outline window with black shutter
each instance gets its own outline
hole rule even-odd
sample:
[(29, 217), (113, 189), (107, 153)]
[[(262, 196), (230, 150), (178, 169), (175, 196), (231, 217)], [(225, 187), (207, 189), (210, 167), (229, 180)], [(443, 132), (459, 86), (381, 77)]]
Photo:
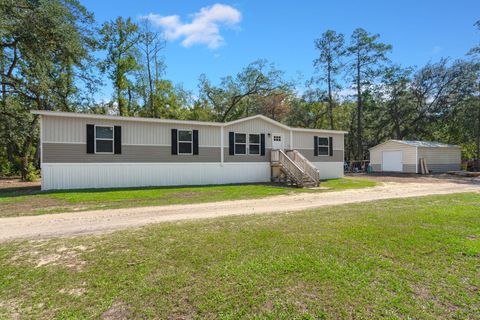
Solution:
[(96, 153), (95, 152), (95, 125), (91, 124), (87, 124), (86, 127), (86, 131), (87, 137), (86, 135), (87, 149), (87, 153), (92, 154)]
[(173, 155), (177, 155), (178, 152), (177, 147), (177, 129), (171, 129), (171, 154)]
[(193, 134), (192, 130), (178, 130), (178, 140), (177, 138), (178, 144), (178, 154), (181, 155), (192, 155), (193, 153)]
[(235, 155), (243, 155), (247, 154), (247, 135), (244, 133), (235, 133)]
[(121, 154), (122, 152), (122, 135), (121, 126), (114, 126), (114, 153), (117, 154)]
[(261, 134), (260, 136), (261, 140), (261, 156), (265, 156), (265, 134)]
[(198, 130), (193, 130), (193, 155), (198, 155), (199, 153), (199, 141)]
[(318, 137), (318, 155), (321, 156), (329, 156), (330, 152), (330, 142), (328, 137)]
[(112, 154), (114, 150), (114, 126), (95, 126), (95, 153), (100, 154)]
[(248, 137), (249, 145), (248, 149), (249, 149), (248, 153), (251, 155), (259, 155), (260, 153), (260, 134), (249, 134), (249, 139)]
[(229, 155), (234, 155), (235, 153), (235, 133), (233, 132), (229, 132)]

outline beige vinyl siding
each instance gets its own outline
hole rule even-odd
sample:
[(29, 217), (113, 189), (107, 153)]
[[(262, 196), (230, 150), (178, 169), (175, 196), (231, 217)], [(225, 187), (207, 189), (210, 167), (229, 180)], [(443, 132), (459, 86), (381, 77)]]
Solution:
[(44, 143), (86, 143), (86, 125), (88, 124), (113, 126), (114, 125), (122, 126), (122, 145), (158, 145), (169, 146), (171, 143), (171, 129), (194, 129), (199, 130), (199, 146), (208, 146), (206, 147), (220, 146), (221, 131), (220, 127), (204, 125), (193, 125), (162, 123), (154, 123), (131, 121), (117, 121), (98, 119), (73, 118), (53, 116), (42, 116), (42, 139)]
[(239, 162), (237, 163), (250, 162), (266, 162), (270, 163), (271, 155), (271, 151), (270, 147), (265, 149), (265, 154), (264, 156), (260, 155), (229, 155), (228, 145), (224, 150), (224, 160), (227, 164), (229, 162), (234, 163)]
[[(221, 162), (221, 127), (217, 126), (193, 124), (159, 123), (122, 120), (95, 119), (42, 115), (42, 130), (43, 152), (42, 159), (44, 163), (88, 163), (97, 162), (102, 163), (109, 162), (124, 163), (128, 162), (137, 163), (166, 162)], [(273, 134), (283, 134), (284, 149), (291, 149), (290, 139), (292, 134), (294, 140), (293, 148), (298, 150), (312, 162), (343, 162), (343, 151), (344, 135), (337, 133), (300, 132), (286, 129), (280, 126), (260, 118), (256, 118), (249, 120), (224, 126), (224, 162), (269, 162)], [(122, 155), (117, 155), (86, 154), (86, 124), (114, 126), (118, 125), (122, 127)], [(229, 135), (231, 131), (249, 134), (265, 134), (265, 156), (255, 155), (229, 155)], [(199, 130), (199, 155), (187, 156), (171, 155), (171, 129), (194, 129)], [(333, 137), (333, 156), (313, 156), (313, 136)]]
[[(343, 165), (344, 158), (344, 154), (343, 150), (333, 150), (333, 155), (331, 156), (315, 156), (314, 154), (313, 145), (312, 148), (310, 149), (299, 149), (295, 148), (295, 150), (298, 150), (305, 158), (311, 162), (341, 162)], [(313, 140), (312, 143), (313, 144)]]
[(42, 163), (170, 163), (174, 162), (183, 163), (197, 163), (220, 162), (220, 147), (199, 147), (199, 155), (171, 155), (171, 146), (143, 145), (126, 145), (122, 146), (122, 154), (90, 154), (86, 153), (86, 144), (43, 143)]
[[(333, 137), (333, 150), (344, 150), (344, 134), (326, 133), (305, 132), (297, 131), (293, 131), (293, 145), (294, 149), (307, 149), (313, 151), (314, 147), (314, 136), (325, 137)], [(341, 160), (343, 162), (343, 156)]]
[(461, 152), (460, 148), (452, 147), (433, 148), (419, 147), (418, 150), (418, 158), (425, 158), (428, 168), (433, 172), (444, 172), (452, 170), (459, 170), (461, 166)]
[[(370, 162), (373, 168), (381, 168), (382, 160), (383, 162), (382, 153), (384, 151), (402, 151), (403, 154), (402, 163), (404, 166), (408, 166), (408, 169), (412, 167), (408, 165), (416, 166), (416, 147), (407, 145), (392, 141), (386, 143), (378, 146), (370, 150)], [(415, 169), (412, 170), (415, 172)]]
[(280, 133), (283, 135), (284, 145), (285, 148), (290, 148), (290, 131), (283, 128), (267, 121), (258, 118), (230, 125), (225, 126), (224, 131), (224, 143), (226, 148), (228, 149), (229, 143), (229, 132), (248, 133), (265, 133), (265, 148), (271, 148), (272, 144), (272, 136), (268, 136), (268, 134)]
[(444, 164), (461, 164), (461, 152), (459, 148), (430, 148), (418, 147), (418, 158), (426, 158), (427, 163)]

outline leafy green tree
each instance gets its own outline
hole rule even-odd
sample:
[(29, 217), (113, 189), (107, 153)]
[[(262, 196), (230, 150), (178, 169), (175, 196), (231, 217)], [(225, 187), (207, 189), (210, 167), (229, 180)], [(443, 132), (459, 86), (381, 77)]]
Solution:
[[(473, 58), (472, 62), (477, 66), (476, 81), (477, 84), (474, 96), (469, 106), (475, 110), (472, 110), (473, 119), (475, 119), (475, 124), (472, 126), (475, 128), (476, 160), (476, 166), (477, 170), (480, 170), (480, 41), (477, 46), (471, 49), (468, 54)], [(480, 19), (474, 24), (480, 32)]]
[(394, 138), (400, 140), (404, 139), (411, 134), (409, 125), (416, 113), (415, 108), (412, 102), (412, 93), (410, 89), (413, 71), (412, 68), (402, 68), (401, 66), (393, 65), (386, 68), (379, 84), (374, 88), (373, 92), (376, 103), (374, 108), (369, 112), (373, 115), (369, 120), (370, 126), (376, 133), (377, 139), (371, 143), (376, 144), (387, 138)]
[(286, 123), (291, 126), (295, 127), (316, 128), (320, 128), (327, 123), (327, 106), (323, 101), (323, 92), (314, 89), (312, 90), (308, 90), (300, 96), (293, 97), (290, 102), (290, 111), (286, 119)]
[(321, 82), (325, 83), (327, 88), (328, 108), (329, 126), (332, 130), (335, 128), (334, 123), (334, 108), (335, 102), (334, 91), (340, 89), (340, 85), (336, 78), (343, 68), (342, 59), (346, 53), (344, 42), (344, 35), (332, 30), (328, 30), (322, 34), (321, 38), (315, 40), (315, 47), (319, 52), (319, 57), (314, 60), (314, 66), (319, 74), (316, 82)]
[(183, 119), (188, 118), (189, 111), (188, 106), (190, 104), (190, 94), (180, 86), (175, 86), (170, 80), (160, 80), (155, 83), (154, 87), (156, 91), (154, 92), (152, 97), (155, 108), (153, 110), (148, 106), (142, 109), (140, 113), (141, 116), (157, 118)]
[(162, 88), (156, 88), (157, 83), (161, 85), (165, 83), (160, 81), (160, 76), (164, 70), (164, 65), (163, 60), (160, 56), (160, 52), (165, 48), (165, 42), (161, 37), (160, 33), (152, 31), (150, 21), (145, 19), (142, 22), (140, 32), (140, 38), (138, 46), (139, 49), (142, 54), (142, 65), (139, 74), (139, 83), (141, 83), (142, 92), (144, 96), (145, 106), (151, 109), (150, 114), (154, 115), (159, 113), (157, 109), (162, 107), (154, 103), (159, 99), (155, 99), (154, 96), (157, 90), (162, 90)]
[(421, 69), (417, 71), (410, 86), (412, 94), (412, 102), (415, 108), (415, 114), (410, 121), (408, 130), (411, 136), (414, 132), (417, 136), (429, 137), (441, 120), (448, 121), (452, 111), (459, 106), (465, 101), (470, 99), (475, 89), (475, 66), (467, 61), (459, 60), (450, 65), (447, 59), (443, 59), (436, 63), (429, 63)]
[(15, 1), (5, 0), (0, 3), (0, 53), (1, 105), (0, 114), (2, 118), (1, 132), (2, 142), (6, 145), (8, 161), (18, 161), (22, 177), (26, 179), (32, 158), (38, 155), (35, 146), (38, 142), (37, 119), (28, 112), (33, 109), (48, 110), (72, 110), (80, 103), (79, 88), (96, 88), (95, 79), (90, 72), (93, 59), (91, 53), (96, 44), (93, 34), (93, 16), (75, 0), (51, 0), (37, 1), (19, 0)]
[(200, 85), (199, 85), (201, 97), (212, 105), (217, 120), (223, 122), (243, 117), (249, 113), (248, 105), (243, 104), (246, 100), (261, 97), (265, 97), (278, 90), (288, 90), (290, 85), (283, 79), (283, 73), (270, 64), (265, 60), (258, 60), (251, 63), (239, 73), (235, 77), (229, 76), (222, 78), (219, 86), (212, 85), (205, 75), (200, 76)]
[(388, 61), (387, 54), (392, 48), (391, 45), (385, 44), (378, 41), (380, 36), (377, 34), (372, 35), (362, 28), (356, 28), (351, 36), (350, 45), (347, 49), (348, 54), (351, 59), (350, 68), (349, 72), (353, 81), (353, 86), (356, 92), (357, 107), (356, 114), (356, 156), (359, 160), (364, 158), (364, 152), (363, 121), (364, 103), (362, 99), (364, 90), (373, 84), (374, 80), (380, 76), (383, 70), (382, 63)]
[[(138, 25), (132, 22), (131, 18), (125, 19), (119, 16), (116, 20), (104, 23), (100, 31), (101, 39), (101, 48), (107, 51), (106, 57), (100, 65), (102, 71), (107, 73), (110, 80), (112, 81), (115, 92), (119, 115), (124, 116), (130, 115), (133, 111), (132, 86), (131, 78), (134, 71), (140, 68), (138, 61), (139, 55), (137, 45), (141, 38)], [(128, 100), (125, 96), (128, 95)]]
[(287, 91), (279, 90), (273, 92), (266, 96), (261, 96), (257, 98), (252, 100), (252, 106), (256, 114), (262, 114), (273, 119), (277, 121), (283, 121), (286, 116), (290, 111), (290, 101), (291, 93)]

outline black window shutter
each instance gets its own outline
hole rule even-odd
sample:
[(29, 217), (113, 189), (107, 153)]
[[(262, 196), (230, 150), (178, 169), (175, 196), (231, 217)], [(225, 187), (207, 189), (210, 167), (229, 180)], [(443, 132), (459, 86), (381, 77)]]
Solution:
[(198, 155), (199, 153), (199, 143), (198, 134), (198, 130), (193, 130), (193, 155)]
[(86, 138), (87, 144), (87, 148), (86, 152), (90, 154), (96, 153), (95, 152), (95, 145), (94, 147), (95, 139), (94, 134), (95, 126), (92, 124), (87, 124), (86, 127), (86, 132), (87, 136)]
[(234, 132), (229, 132), (229, 155), (233, 155), (235, 154), (234, 147), (234, 142), (235, 136)]
[(331, 137), (329, 137), (329, 156), (333, 156), (333, 138)]
[(171, 153), (172, 155), (176, 155), (178, 154), (177, 149), (177, 129), (171, 129)]
[(260, 145), (261, 151), (260, 149), (261, 153), (261, 156), (265, 156), (265, 134), (261, 134), (260, 136), (260, 140), (261, 146)]
[(314, 136), (314, 156), (318, 156), (318, 136)]
[(121, 154), (122, 152), (122, 135), (121, 126), (114, 126), (114, 154)]

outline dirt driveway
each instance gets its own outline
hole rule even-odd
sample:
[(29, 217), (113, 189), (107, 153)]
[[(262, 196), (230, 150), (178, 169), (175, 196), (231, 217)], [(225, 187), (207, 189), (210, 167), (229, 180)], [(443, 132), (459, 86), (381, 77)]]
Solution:
[(439, 194), (446, 194), (464, 192), (480, 192), (480, 185), (469, 183), (458, 183), (449, 181), (423, 182), (387, 182), (372, 188), (321, 193), (306, 193), (273, 197), (251, 200), (241, 200), (210, 203), (153, 207), (148, 207), (77, 212), (24, 217), (4, 218), (0, 219), (0, 241), (19, 239), (62, 237), (100, 233), (157, 223), (196, 219), (212, 218), (228, 216), (290, 212), (316, 208), (320, 207), (385, 199), (412, 197)]

